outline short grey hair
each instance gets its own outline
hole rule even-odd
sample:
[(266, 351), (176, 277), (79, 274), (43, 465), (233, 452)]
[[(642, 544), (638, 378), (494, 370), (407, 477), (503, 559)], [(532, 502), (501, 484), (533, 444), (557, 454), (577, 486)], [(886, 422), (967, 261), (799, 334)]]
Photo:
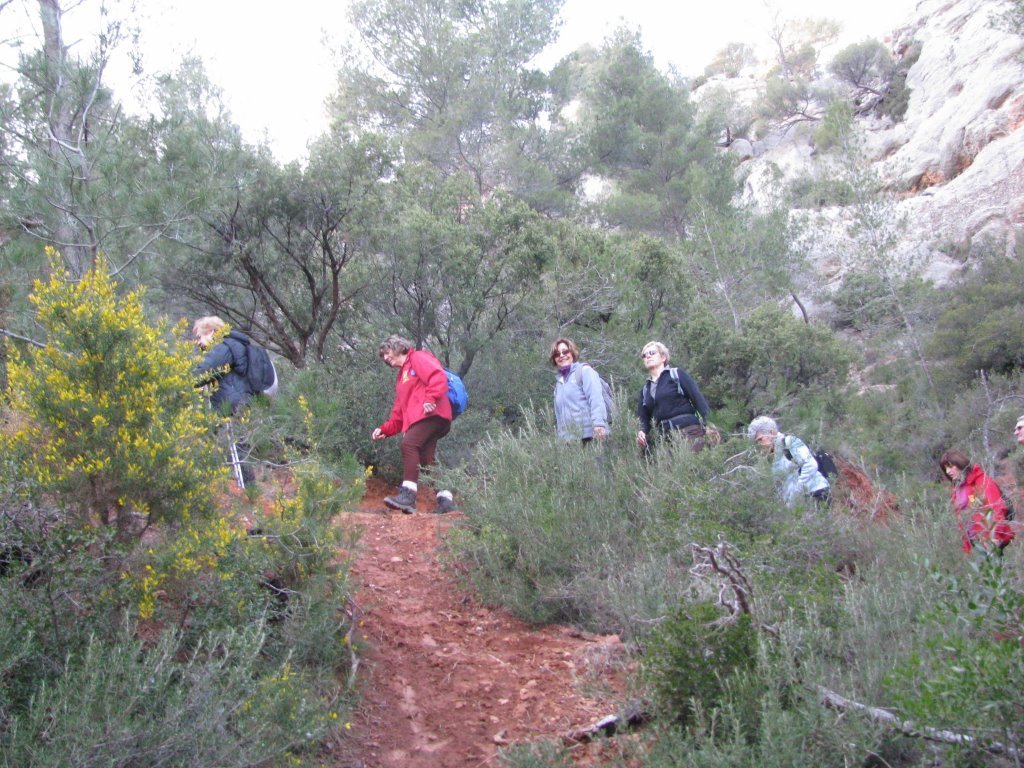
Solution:
[(778, 433), (778, 426), (775, 420), (767, 416), (761, 416), (754, 419), (748, 426), (747, 432), (749, 439), (755, 439), (759, 434)]

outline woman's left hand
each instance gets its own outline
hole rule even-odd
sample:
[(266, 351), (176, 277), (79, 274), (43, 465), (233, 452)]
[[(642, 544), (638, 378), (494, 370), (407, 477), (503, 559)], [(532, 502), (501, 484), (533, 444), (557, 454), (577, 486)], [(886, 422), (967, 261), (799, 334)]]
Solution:
[(607, 432), (606, 428), (602, 426), (594, 426), (594, 438), (600, 441), (606, 438)]
[(432, 413), (436, 408), (436, 404), (432, 402), (425, 402), (423, 406), (425, 413)]

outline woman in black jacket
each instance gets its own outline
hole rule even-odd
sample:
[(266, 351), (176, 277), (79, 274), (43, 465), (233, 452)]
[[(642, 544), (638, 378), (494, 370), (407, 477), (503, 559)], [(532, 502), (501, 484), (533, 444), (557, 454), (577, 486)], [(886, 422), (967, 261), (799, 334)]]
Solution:
[(670, 357), (668, 348), (660, 342), (650, 341), (642, 348), (641, 359), (648, 373), (648, 378), (641, 391), (637, 408), (637, 415), (640, 421), (640, 429), (637, 435), (637, 443), (642, 448), (649, 450), (652, 425), (656, 424), (662, 434), (678, 433), (685, 438), (694, 452), (702, 450), (704, 446), (705, 425), (709, 414), (709, 407), (698, 386), (691, 376), (681, 369), (667, 367)]

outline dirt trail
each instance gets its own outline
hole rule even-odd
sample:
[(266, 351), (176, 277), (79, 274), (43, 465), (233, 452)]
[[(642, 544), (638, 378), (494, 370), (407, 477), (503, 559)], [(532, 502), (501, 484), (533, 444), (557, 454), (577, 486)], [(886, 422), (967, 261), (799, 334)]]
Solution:
[(421, 491), (418, 514), (407, 515), (387, 510), (380, 499), (390, 490), (373, 481), (352, 522), (363, 528), (361, 553), (352, 571), (361, 586), (355, 598), (363, 616), (360, 636), (365, 638), (360, 674), (363, 699), (352, 720), (351, 745), (334, 765), (367, 768), (447, 768), (497, 764), (497, 750), (508, 743), (560, 737), (619, 710), (621, 703), (623, 648), (617, 637), (596, 637), (563, 627), (531, 628), (504, 611), (481, 605), (460, 589), (439, 563), (440, 537), (453, 519), (430, 514), (434, 501)]

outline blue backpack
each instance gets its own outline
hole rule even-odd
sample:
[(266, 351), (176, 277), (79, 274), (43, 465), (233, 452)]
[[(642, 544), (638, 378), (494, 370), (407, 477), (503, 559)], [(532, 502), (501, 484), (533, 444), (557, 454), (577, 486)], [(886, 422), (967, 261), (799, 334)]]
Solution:
[(468, 393), (464, 383), (458, 375), (450, 370), (444, 369), (448, 382), (448, 397), (451, 404), (453, 420), (467, 409), (468, 402)]

